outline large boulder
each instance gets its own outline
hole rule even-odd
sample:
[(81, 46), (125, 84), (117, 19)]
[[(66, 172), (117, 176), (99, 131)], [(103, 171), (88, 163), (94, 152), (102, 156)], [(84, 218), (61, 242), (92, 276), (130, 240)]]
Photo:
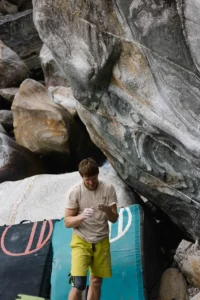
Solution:
[[(0, 133), (0, 183), (7, 181), (13, 181), (23, 179), (30, 176), (43, 173), (44, 171), (39, 160), (32, 152), (25, 148), (19, 145), (9, 137), (2, 133)], [(8, 199), (1, 196), (0, 194), (0, 198), (5, 204)], [(23, 194), (22, 189), (21, 192)]]
[[(33, 221), (62, 218), (64, 216), (64, 212), (66, 200), (66, 192), (74, 185), (81, 181), (81, 177), (77, 171), (72, 173), (57, 175), (41, 175), (35, 176), (16, 182), (7, 182), (0, 185), (0, 205), (2, 208), (0, 211), (0, 225), (18, 223), (22, 220), (27, 219)], [(110, 165), (107, 164), (100, 168), (100, 179), (112, 184), (115, 186), (118, 199), (118, 205), (124, 207), (136, 203), (134, 192), (120, 179)]]
[(70, 144), (69, 142), (72, 119), (69, 112), (63, 110), (51, 100), (48, 96), (46, 88), (42, 84), (30, 79), (26, 79), (21, 85), (17, 94), (16, 95), (12, 105), (12, 109), (14, 117), (14, 130), (16, 141), (19, 144), (38, 154), (61, 153), (68, 155), (70, 154)]
[(14, 132), (17, 143), (27, 148), (36, 153), (41, 154), (44, 162), (47, 167), (48, 172), (53, 172), (57, 173), (67, 171), (76, 170), (78, 162), (86, 157), (91, 156), (99, 162), (101, 162), (104, 157), (102, 153), (94, 144), (91, 140), (87, 131), (84, 125), (80, 120), (77, 114), (72, 114), (72, 110), (64, 109), (53, 101), (53, 95), (42, 84), (30, 79), (26, 79), (21, 85), (12, 105), (12, 109), (14, 117)]
[(23, 63), (17, 54), (9, 48), (1, 41), (0, 42), (0, 88), (14, 87), (19, 86), (22, 81), (28, 76), (28, 70), (27, 66)]
[(7, 15), (5, 16), (0, 16), (0, 39), (9, 47), (15, 52), (16, 52), (29, 68), (30, 69), (40, 68), (40, 63), (39, 54), (42, 44), (37, 31), (34, 25), (33, 20), (32, 13), (32, 9), (30, 9), (25, 11)]
[(74, 96), (80, 103), (78, 111), (82, 120), (86, 125), (91, 137), (95, 144), (99, 146), (109, 159), (113, 166), (124, 180), (160, 208), (191, 237), (195, 238), (200, 237), (200, 221), (199, 217), (200, 207), (200, 195), (199, 191), (200, 177), (199, 165), (200, 157), (200, 133), (199, 128), (200, 116), (199, 112), (200, 82), (199, 66), (200, 20), (199, 16), (200, 2), (187, 0), (165, 1), (142, 0), (138, 1), (118, 0), (113, 2), (104, 0), (82, 2), (77, 0), (72, 1), (64, 0), (33, 0), (34, 14), (34, 22), (41, 38), (52, 52), (64, 74), (69, 77)]
[(46, 87), (53, 86), (62, 86), (66, 87), (70, 85), (60, 69), (59, 68), (51, 52), (46, 45), (43, 45), (43, 46), (40, 52), (40, 56), (41, 64), (44, 76), (45, 82)]
[(187, 281), (196, 287), (200, 289), (200, 247), (197, 240), (195, 244), (194, 244), (190, 242), (183, 240), (180, 244), (176, 251), (175, 258), (176, 262), (177, 262), (180, 269), (187, 279)]

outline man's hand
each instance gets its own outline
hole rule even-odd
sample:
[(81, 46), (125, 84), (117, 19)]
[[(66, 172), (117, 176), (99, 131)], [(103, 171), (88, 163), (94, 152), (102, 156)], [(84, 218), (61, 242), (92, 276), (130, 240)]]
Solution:
[(75, 228), (79, 226), (82, 222), (88, 218), (92, 217), (92, 216), (94, 212), (93, 207), (89, 208), (86, 208), (81, 214), (77, 215), (78, 211), (78, 208), (74, 209), (65, 209), (65, 216), (64, 220), (65, 222), (65, 226), (68, 228)]
[(97, 208), (105, 213), (107, 217), (108, 221), (113, 222), (111, 223), (115, 223), (116, 222), (118, 218), (117, 207), (116, 203), (112, 203), (111, 205), (99, 204), (98, 204)]
[(83, 212), (82, 211), (82, 215), (84, 218), (85, 219), (91, 218), (93, 215), (94, 211), (93, 207), (89, 208), (85, 208)]
[(106, 213), (108, 213), (112, 211), (112, 207), (104, 204), (98, 204), (97, 207), (97, 209), (102, 211)]

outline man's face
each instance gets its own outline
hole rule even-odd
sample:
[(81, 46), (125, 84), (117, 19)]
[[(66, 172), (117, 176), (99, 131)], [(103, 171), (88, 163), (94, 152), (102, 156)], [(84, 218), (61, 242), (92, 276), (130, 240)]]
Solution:
[(88, 188), (90, 190), (95, 190), (97, 188), (98, 184), (98, 173), (97, 175), (90, 177), (83, 176), (83, 181), (87, 189)]

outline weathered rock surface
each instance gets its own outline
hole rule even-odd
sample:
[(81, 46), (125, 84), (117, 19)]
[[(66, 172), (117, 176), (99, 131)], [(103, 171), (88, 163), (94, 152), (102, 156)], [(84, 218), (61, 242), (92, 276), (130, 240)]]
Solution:
[(5, 129), (10, 131), (11, 130), (13, 129), (13, 115), (12, 111), (6, 110), (0, 110), (0, 122)]
[(70, 80), (71, 86), (75, 97), (80, 103), (78, 111), (89, 132), (92, 139), (103, 151), (122, 178), (130, 185), (169, 215), (171, 219), (193, 238), (200, 237), (200, 221), (199, 217), (200, 207), (200, 195), (199, 191), (200, 179), (199, 163), (200, 159), (199, 103), (200, 93), (199, 54), (200, 32), (199, 28), (200, 22), (199, 14), (200, 8), (200, 2), (195, 0), (157, 1), (150, 0), (128, 1), (85, 1), (49, 0), (44, 1), (33, 0), (34, 14), (34, 21), (39, 32), (41, 38), (52, 52), (59, 66)]
[(12, 109), (14, 117), (14, 130), (16, 142), (21, 145), (36, 153), (43, 154), (56, 153), (62, 153), (68, 155), (70, 154), (69, 132), (71, 129), (72, 117), (68, 111), (63, 110), (48, 97), (46, 88), (42, 84), (30, 79), (26, 79), (21, 85), (17, 94), (16, 95), (12, 105)]
[[(38, 159), (32, 152), (16, 143), (10, 138), (4, 134), (0, 132), (0, 183), (7, 181), (11, 181), (18, 180), (37, 174), (43, 173), (43, 169)], [(6, 198), (0, 196), (1, 201), (5, 204), (7, 200)], [(19, 193), (23, 194), (22, 191)]]
[(194, 244), (190, 242), (183, 240), (178, 247), (175, 255), (175, 259), (181, 271), (185, 276), (187, 278), (188, 282), (195, 286), (195, 287), (200, 288), (200, 246), (198, 245), (198, 241)]
[(45, 82), (46, 87), (53, 86), (62, 86), (66, 87), (70, 85), (69, 84), (67, 80), (62, 73), (57, 64), (51, 52), (46, 45), (43, 45), (43, 46), (40, 52), (40, 56), (41, 64), (44, 76)]
[[(64, 215), (64, 211), (66, 199), (66, 193), (69, 188), (81, 181), (81, 177), (77, 171), (72, 173), (57, 175), (40, 175), (27, 178), (21, 181), (13, 182), (6, 182), (0, 185), (0, 204), (2, 208), (0, 211), (0, 225), (18, 223), (24, 219), (29, 219), (32, 221), (36, 221), (46, 219), (53, 219), (62, 218)], [(127, 206), (136, 203), (134, 194), (123, 181), (119, 179), (112, 167), (107, 164), (100, 168), (100, 179), (102, 179), (109, 183), (111, 183), (115, 186), (118, 199), (119, 206)]]
[(42, 43), (40, 39), (37, 31), (33, 23), (32, 10), (30, 9), (25, 11), (14, 14), (10, 14), (6, 16), (0, 16), (0, 39), (9, 47), (15, 52), (16, 52), (29, 68), (29, 69), (36, 68), (40, 67), (39, 53), (42, 47)]
[(0, 88), (14, 87), (19, 85), (28, 75), (28, 70), (27, 66), (23, 63), (17, 54), (9, 48), (1, 41), (0, 42)]
[(187, 286), (184, 278), (180, 272), (176, 269), (172, 268), (168, 268), (163, 274), (161, 280), (159, 294), (159, 300), (174, 300), (172, 299), (181, 300), (189, 300), (187, 292)]

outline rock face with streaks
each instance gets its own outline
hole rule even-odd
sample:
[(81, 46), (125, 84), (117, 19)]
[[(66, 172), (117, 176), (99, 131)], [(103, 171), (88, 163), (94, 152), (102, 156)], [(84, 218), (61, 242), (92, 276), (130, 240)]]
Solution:
[(200, 205), (200, 101), (200, 56), (199, 52), (200, 40), (200, 2), (196, 0), (163, 0), (159, 1), (149, 0), (82, 1), (58, 0), (33, 0), (34, 14), (34, 22), (41, 38), (53, 53), (56, 60), (66, 77), (70, 77), (71, 85), (75, 97), (79, 102), (78, 112), (82, 120), (86, 125), (92, 139), (104, 152), (118, 173), (127, 183), (162, 209), (178, 225), (190, 236), (195, 239), (200, 236), (200, 221), (199, 217)]
[(69, 84), (59, 68), (51, 52), (46, 45), (43, 45), (43, 46), (40, 52), (40, 56), (41, 64), (44, 76), (45, 81), (45, 85), (46, 87), (53, 86), (62, 86), (66, 87), (70, 85)]

